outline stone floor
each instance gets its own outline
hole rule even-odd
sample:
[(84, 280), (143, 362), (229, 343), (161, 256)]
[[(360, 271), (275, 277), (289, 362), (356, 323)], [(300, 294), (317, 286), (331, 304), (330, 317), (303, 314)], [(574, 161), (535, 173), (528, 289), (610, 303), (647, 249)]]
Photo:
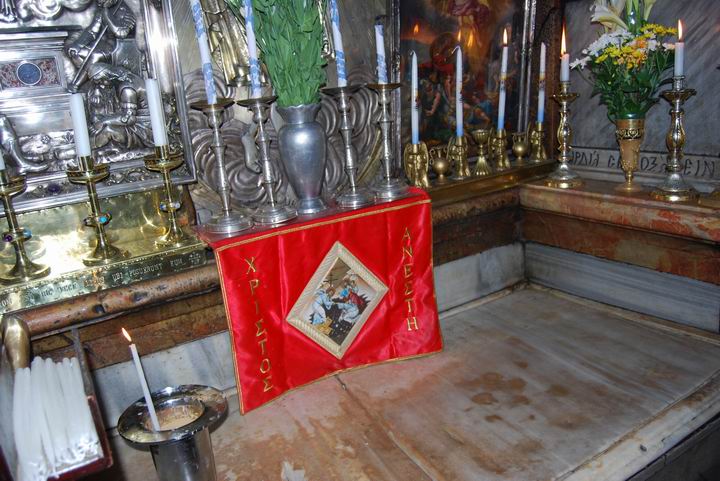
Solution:
[[(218, 480), (309, 480), (413, 480), (626, 480), (653, 462), (720, 412), (720, 337), (701, 333), (544, 289), (530, 288), (477, 301), (442, 315), (445, 351), (433, 356), (347, 372), (297, 390), (244, 416), (238, 414), (236, 396), (231, 396), (231, 414), (213, 434)], [(152, 481), (155, 477), (150, 454), (130, 448), (115, 438), (116, 467), (93, 479), (119, 479)]]

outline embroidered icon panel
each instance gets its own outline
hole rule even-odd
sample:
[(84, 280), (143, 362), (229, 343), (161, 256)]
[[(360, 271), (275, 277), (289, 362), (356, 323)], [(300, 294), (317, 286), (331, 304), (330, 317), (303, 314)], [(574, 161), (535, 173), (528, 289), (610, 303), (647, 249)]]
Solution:
[(343, 357), (367, 320), (383, 298), (388, 288), (346, 248), (339, 242), (335, 242), (313, 275), (288, 315), (287, 321), (313, 341), (339, 359)]

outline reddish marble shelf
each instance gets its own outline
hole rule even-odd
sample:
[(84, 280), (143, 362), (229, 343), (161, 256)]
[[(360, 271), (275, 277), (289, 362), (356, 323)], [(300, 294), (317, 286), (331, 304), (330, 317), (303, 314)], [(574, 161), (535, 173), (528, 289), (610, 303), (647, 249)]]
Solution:
[(541, 211), (652, 232), (681, 237), (714, 244), (720, 243), (720, 210), (688, 203), (671, 204), (652, 200), (647, 191), (632, 195), (623, 195), (614, 190), (617, 184), (598, 181), (588, 181), (579, 189), (565, 190), (547, 187), (541, 180), (523, 185), (520, 189), (520, 201), (524, 209)]

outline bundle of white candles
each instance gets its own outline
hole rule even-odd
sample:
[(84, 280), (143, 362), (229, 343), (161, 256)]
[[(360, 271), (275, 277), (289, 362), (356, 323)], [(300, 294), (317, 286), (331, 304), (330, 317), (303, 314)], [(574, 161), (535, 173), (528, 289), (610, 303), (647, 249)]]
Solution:
[(85, 392), (79, 365), (76, 359), (64, 359), (60, 364), (48, 359), (35, 358), (30, 368), (18, 369), (15, 374), (13, 405), (13, 427), (18, 460), (16, 477), (18, 481), (44, 481), (49, 477), (54, 477), (68, 470), (88, 463), (102, 455), (102, 451)]

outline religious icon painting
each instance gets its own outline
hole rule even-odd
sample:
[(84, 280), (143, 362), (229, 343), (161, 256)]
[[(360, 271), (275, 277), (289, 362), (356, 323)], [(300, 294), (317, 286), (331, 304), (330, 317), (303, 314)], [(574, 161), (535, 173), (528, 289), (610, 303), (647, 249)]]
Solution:
[(288, 315), (287, 321), (321, 347), (339, 359), (341, 359), (362, 329), (365, 323), (389, 289), (340, 242), (336, 242), (323, 259)]

